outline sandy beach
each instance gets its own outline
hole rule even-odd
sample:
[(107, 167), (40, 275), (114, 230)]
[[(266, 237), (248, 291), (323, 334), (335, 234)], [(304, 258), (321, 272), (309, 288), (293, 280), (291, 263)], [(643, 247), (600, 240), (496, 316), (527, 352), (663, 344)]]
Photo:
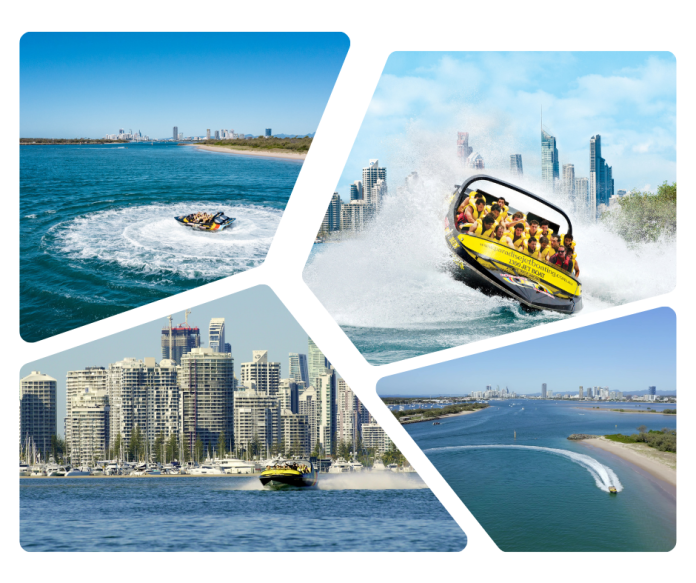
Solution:
[(664, 415), (674, 415), (672, 414), (667, 414), (660, 411), (656, 411), (634, 410), (636, 411), (626, 410), (621, 411), (618, 409), (605, 409), (586, 407), (573, 407), (576, 409), (586, 410), (596, 412), (628, 414), (641, 414)]
[(650, 447), (642, 443), (625, 444), (608, 440), (602, 436), (592, 439), (583, 440), (578, 442), (591, 447), (595, 447), (611, 453), (647, 472), (656, 478), (671, 485), (676, 487), (676, 454), (669, 452), (663, 452)]
[(262, 157), (266, 157), (299, 160), (304, 160), (306, 157), (306, 153), (298, 153), (282, 152), (249, 150), (239, 149), (228, 147), (191, 144), (187, 144), (187, 146), (192, 146), (204, 150), (226, 153)]

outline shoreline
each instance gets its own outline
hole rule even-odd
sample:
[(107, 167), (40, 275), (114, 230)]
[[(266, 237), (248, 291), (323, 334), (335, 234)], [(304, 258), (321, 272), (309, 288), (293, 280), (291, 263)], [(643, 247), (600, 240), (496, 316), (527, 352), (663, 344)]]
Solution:
[[(582, 440), (578, 442), (588, 446), (597, 448), (615, 455), (625, 461), (646, 472), (655, 478), (676, 488), (676, 455), (668, 452), (661, 452), (641, 443), (631, 444), (625, 444), (608, 440), (601, 435), (591, 439)], [(673, 454), (673, 466), (670, 461)]]
[(593, 411), (594, 412), (607, 412), (623, 414), (654, 414), (666, 416), (672, 416), (676, 417), (676, 414), (670, 414), (664, 413), (660, 411), (633, 411), (627, 410), (621, 411), (617, 409), (603, 409), (587, 407), (573, 407), (576, 409)]
[(452, 413), (438, 416), (434, 417), (430, 417), (426, 419), (414, 420), (405, 421), (399, 423), (402, 425), (414, 423), (418, 423), (437, 420), (442, 419), (475, 413), (487, 409), (488, 407), (487, 407), (466, 411), (462, 411), (458, 413)]
[(192, 147), (203, 150), (231, 154), (235, 154), (262, 157), (267, 157), (303, 161), (306, 157), (306, 153), (277, 152), (275, 153), (271, 151), (258, 151), (238, 149), (218, 146), (213, 146), (194, 144), (184, 144), (184, 146)]

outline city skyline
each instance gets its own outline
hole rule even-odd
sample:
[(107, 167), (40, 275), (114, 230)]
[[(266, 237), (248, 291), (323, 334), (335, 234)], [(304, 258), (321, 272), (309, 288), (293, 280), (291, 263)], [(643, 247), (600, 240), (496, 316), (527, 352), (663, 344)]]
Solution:
[(278, 133), (305, 135), (316, 130), (348, 49), (349, 40), (343, 33), (26, 33), (20, 42), (20, 137), (53, 138), (102, 137), (123, 128), (138, 130), (156, 139), (173, 137), (174, 123), (187, 136), (205, 135), (205, 130), (216, 124), (263, 136), (266, 128), (279, 128)]
[[(267, 350), (269, 361), (280, 362), (283, 379), (289, 376), (289, 353), (307, 354), (308, 346), (306, 333), (268, 286), (259, 286), (198, 306), (192, 306), (188, 324), (200, 328), (201, 347), (209, 347), (209, 323), (214, 318), (226, 318), (225, 341), (231, 345), (235, 375), (241, 380), (241, 363), (252, 362), (253, 350)], [(35, 370), (57, 379), (57, 413), (59, 434), (63, 433), (63, 419), (66, 415), (66, 377), (68, 371), (75, 371), (93, 366), (107, 366), (126, 358), (144, 359), (152, 356), (158, 363), (161, 359), (161, 329), (169, 323), (164, 317), (96, 341), (24, 365), (20, 371), (20, 379)], [(173, 314), (174, 325), (184, 321), (184, 313)]]
[(568, 392), (577, 393), (579, 387), (600, 386), (625, 393), (633, 391), (646, 391), (649, 386), (657, 386), (659, 391), (676, 391), (676, 316), (670, 308), (660, 308), (645, 312), (461, 358), (384, 378), (377, 383), (377, 391), (380, 396), (401, 395), (467, 395), (471, 392), (484, 390), (487, 385), (506, 387), (518, 394), (539, 394), (543, 382), (554, 394)]
[[(454, 143), (459, 133), (468, 132), (468, 144), (486, 160), (486, 171), (507, 172), (512, 154), (520, 154), (525, 162), (524, 178), (542, 185), (542, 173), (539, 152), (539, 108), (543, 107), (544, 129), (556, 137), (560, 164), (574, 164), (576, 176), (590, 177), (589, 139), (601, 133), (604, 143), (603, 155), (617, 171), (616, 190), (644, 189), (654, 191), (663, 181), (676, 182), (676, 63), (672, 53), (548, 53), (496, 53), (396, 52), (389, 58), (336, 190), (344, 199), (349, 198), (349, 186), (365, 158), (378, 158), (390, 169), (392, 180), (399, 184), (412, 170), (423, 171), (418, 162), (422, 161), (429, 171), (449, 180), (458, 173)], [(433, 168), (432, 151), (438, 154), (442, 167)], [(462, 79), (469, 85), (463, 94), (461, 87)]]

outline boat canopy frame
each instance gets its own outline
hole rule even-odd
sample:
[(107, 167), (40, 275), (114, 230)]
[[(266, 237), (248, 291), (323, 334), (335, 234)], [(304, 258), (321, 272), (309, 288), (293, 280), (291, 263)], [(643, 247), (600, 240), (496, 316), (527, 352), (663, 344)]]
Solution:
[(518, 186), (498, 178), (485, 174), (478, 174), (470, 177), (457, 189), (457, 202), (454, 208), (458, 208), (464, 198), (468, 187), (475, 182), (480, 181), (487, 181), (513, 190), (535, 200), (557, 212), (566, 220), (568, 227), (567, 234), (572, 236), (573, 232), (572, 223), (566, 212), (559, 207), (543, 198), (529, 191)]

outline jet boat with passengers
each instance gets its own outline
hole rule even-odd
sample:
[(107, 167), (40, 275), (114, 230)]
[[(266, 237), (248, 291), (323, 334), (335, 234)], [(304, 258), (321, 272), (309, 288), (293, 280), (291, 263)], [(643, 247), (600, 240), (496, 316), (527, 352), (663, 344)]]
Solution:
[(180, 225), (191, 228), (195, 230), (212, 232), (217, 231), (221, 231), (231, 226), (236, 219), (225, 216), (224, 212), (219, 212), (213, 215), (209, 213), (194, 213), (177, 217), (174, 218)]
[(279, 489), (289, 487), (312, 487), (316, 485), (317, 481), (317, 471), (311, 460), (275, 460), (272, 464), (268, 465), (265, 470), (261, 473), (260, 478), (262, 485), (274, 489)]
[[(487, 205), (492, 205), (502, 196), (508, 201), (521, 199), (520, 195), (538, 202), (546, 208), (542, 212), (551, 216), (546, 210), (560, 214), (567, 224), (566, 233), (572, 235), (572, 223), (563, 210), (535, 194), (505, 181), (483, 174), (470, 176), (451, 196), (444, 223), (446, 242), (455, 260), (454, 275), (468, 285), (489, 295), (495, 294), (513, 297), (525, 307), (536, 310), (547, 310), (570, 314), (582, 310), (582, 292), (580, 282), (569, 272), (490, 238), (468, 233), (468, 229), (460, 229), (457, 223), (457, 209), (471, 194), (485, 198)], [(557, 234), (562, 232), (558, 223), (533, 212), (527, 212), (526, 220), (548, 221), (550, 229)], [(508, 204), (509, 217), (517, 210)]]

